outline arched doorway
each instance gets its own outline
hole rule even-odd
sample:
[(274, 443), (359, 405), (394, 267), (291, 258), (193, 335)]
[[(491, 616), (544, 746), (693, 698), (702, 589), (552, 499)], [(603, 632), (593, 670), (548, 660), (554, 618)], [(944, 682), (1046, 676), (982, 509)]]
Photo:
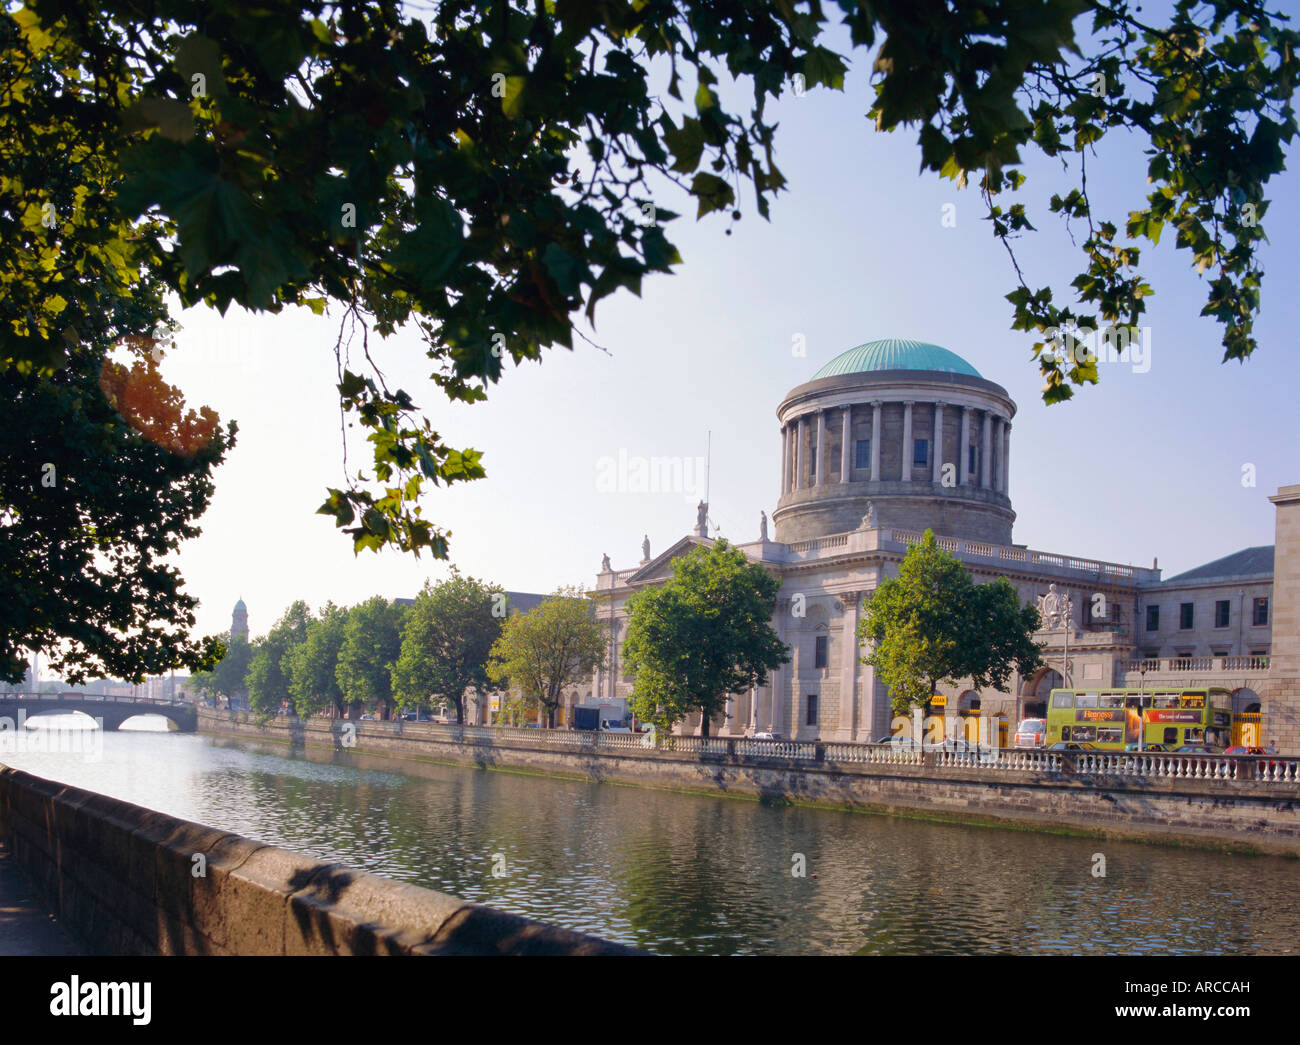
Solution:
[(1262, 702), (1258, 694), (1250, 687), (1242, 687), (1232, 693), (1232, 744), (1249, 747), (1263, 746), (1262, 711)]
[(1023, 711), (1023, 718), (1041, 718), (1046, 716), (1048, 701), (1052, 688), (1064, 688), (1064, 679), (1059, 672), (1051, 668), (1042, 668), (1036, 674), (1027, 689)]

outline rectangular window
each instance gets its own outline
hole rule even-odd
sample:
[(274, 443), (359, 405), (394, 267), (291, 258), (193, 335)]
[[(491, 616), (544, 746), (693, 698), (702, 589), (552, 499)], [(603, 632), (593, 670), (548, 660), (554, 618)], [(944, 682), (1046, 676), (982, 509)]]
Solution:
[(817, 480), (817, 447), (814, 445), (809, 448), (809, 478), (810, 484), (816, 484)]
[(1051, 700), (1051, 706), (1055, 708), (1072, 708), (1074, 698), (1072, 693), (1057, 693), (1052, 695)]
[(818, 669), (826, 668), (828, 664), (828, 636), (819, 636), (815, 637), (814, 667)]
[(968, 469), (969, 475), (973, 478), (977, 475), (978, 471), (977, 465), (978, 461), (977, 447), (971, 444), (968, 448)]
[(1194, 612), (1194, 604), (1189, 602), (1180, 604), (1180, 630), (1189, 630), (1193, 628)]
[(924, 439), (914, 440), (914, 449), (913, 464), (917, 466), (924, 466), (928, 464), (928, 440)]
[(813, 726), (817, 724), (818, 697), (816, 694), (811, 694), (807, 696), (806, 721), (806, 725)]
[(1163, 743), (1167, 745), (1174, 745), (1177, 743), (1178, 733), (1177, 727), (1165, 727), (1163, 734)]
[(1253, 601), (1253, 613), (1252, 620), (1254, 626), (1264, 626), (1268, 624), (1269, 620), (1268, 616), (1269, 600), (1266, 598), (1255, 598)]
[(1215, 628), (1227, 628), (1229, 625), (1230, 605), (1228, 600), (1217, 600), (1215, 604)]
[(867, 439), (860, 439), (856, 441), (855, 456), (855, 468), (862, 469), (869, 469), (871, 462), (871, 443), (869, 438)]
[(1146, 630), (1150, 632), (1159, 630), (1159, 614), (1160, 606), (1146, 606)]

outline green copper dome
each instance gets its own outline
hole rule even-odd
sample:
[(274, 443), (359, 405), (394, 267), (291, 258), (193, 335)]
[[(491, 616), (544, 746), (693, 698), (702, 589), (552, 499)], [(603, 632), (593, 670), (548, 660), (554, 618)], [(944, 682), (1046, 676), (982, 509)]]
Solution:
[(911, 339), (892, 338), (874, 341), (853, 348), (837, 356), (814, 374), (812, 380), (864, 372), (896, 370), (936, 371), (982, 377), (975, 368), (958, 355), (940, 346)]

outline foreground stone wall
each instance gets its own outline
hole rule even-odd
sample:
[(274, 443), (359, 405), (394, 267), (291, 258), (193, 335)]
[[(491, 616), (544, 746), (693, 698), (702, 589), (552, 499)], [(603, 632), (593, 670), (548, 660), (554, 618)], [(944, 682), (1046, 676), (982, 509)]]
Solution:
[(632, 954), (631, 949), (460, 900), (455, 897), (322, 861), (0, 766), (0, 832), (10, 845), (15, 862), (29, 874), (53, 911), (91, 952), (118, 955), (339, 955)]
[(1074, 774), (1060, 773), (906, 764), (799, 763), (781, 758), (760, 759), (643, 749), (598, 752), (570, 751), (516, 739), (483, 740), (484, 729), (459, 742), (451, 729), (406, 725), (401, 736), (389, 732), (390, 723), (348, 723), (350, 747), (340, 745), (339, 725), (320, 720), (259, 726), (242, 715), (200, 709), (200, 732), (282, 742), (322, 760), (395, 759), (525, 771), (575, 778), (742, 797), (1047, 830), (1067, 829), (1098, 835), (1300, 856), (1300, 789), (1293, 784), (1232, 780), (1109, 778)]

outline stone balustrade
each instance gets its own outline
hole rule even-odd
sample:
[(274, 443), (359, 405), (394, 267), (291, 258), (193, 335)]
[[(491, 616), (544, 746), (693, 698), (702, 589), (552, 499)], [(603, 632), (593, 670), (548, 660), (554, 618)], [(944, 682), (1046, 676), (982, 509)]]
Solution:
[[(921, 751), (893, 744), (804, 741), (772, 741), (741, 737), (705, 737), (650, 733), (636, 734), (526, 728), (462, 726), (428, 723), (355, 721), (359, 733), (450, 741), (458, 744), (532, 747), (579, 753), (653, 756), (659, 752), (756, 763), (781, 760), (812, 765), (823, 763), (921, 765), (1073, 775), (1189, 779), (1245, 780), (1293, 786), (1300, 785), (1300, 758), (1274, 755), (1250, 756), (1068, 751), (1064, 752), (981, 746), (959, 751), (947, 749)], [(312, 726), (327, 735), (341, 726), (326, 720), (312, 720)], [(252, 713), (225, 712), (231, 721), (255, 723)]]
[(1126, 675), (1159, 674), (1184, 674), (1196, 672), (1211, 673), (1252, 673), (1267, 674), (1271, 658), (1267, 655), (1235, 656), (1145, 659), (1128, 661), (1121, 664), (1121, 671)]

